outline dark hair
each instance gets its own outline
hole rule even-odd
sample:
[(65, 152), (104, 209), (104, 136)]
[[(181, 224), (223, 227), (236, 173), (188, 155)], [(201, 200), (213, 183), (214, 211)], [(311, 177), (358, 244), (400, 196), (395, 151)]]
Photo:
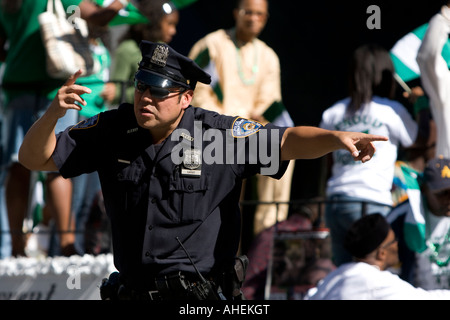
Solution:
[(366, 215), (352, 223), (345, 235), (343, 243), (344, 248), (354, 257), (359, 258), (364, 258), (380, 246), (387, 237), (390, 229), (391, 229), (390, 225), (381, 213), (375, 213)]
[[(140, 10), (143, 15), (147, 17), (149, 21), (148, 30), (148, 34), (146, 34), (147, 39), (154, 42), (160, 41), (161, 35), (161, 29), (160, 24), (163, 17), (179, 10), (175, 6), (170, 0), (141, 0)], [(169, 9), (169, 11), (165, 10)]]
[(377, 95), (381, 97), (393, 98), (395, 90), (394, 67), (389, 52), (382, 47), (376, 44), (366, 44), (356, 49), (353, 54), (350, 65), (349, 76), (349, 88), (351, 101), (350, 104), (350, 109), (354, 111), (358, 110), (363, 104), (370, 102), (373, 96)]

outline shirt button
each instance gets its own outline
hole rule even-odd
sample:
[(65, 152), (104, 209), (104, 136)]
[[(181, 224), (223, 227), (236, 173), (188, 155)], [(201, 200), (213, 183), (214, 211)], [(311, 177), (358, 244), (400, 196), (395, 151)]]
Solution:
[(146, 251), (145, 256), (148, 257), (150, 256), (150, 252), (148, 251)]
[(189, 191), (190, 189), (190, 192), (193, 188), (193, 186), (192, 185), (188, 185), (187, 187)]
[(152, 198), (151, 201), (151, 203), (154, 203), (152, 204), (156, 203), (157, 199), (156, 198)]
[(152, 230), (153, 229), (153, 225), (149, 225), (148, 228), (148, 230)]

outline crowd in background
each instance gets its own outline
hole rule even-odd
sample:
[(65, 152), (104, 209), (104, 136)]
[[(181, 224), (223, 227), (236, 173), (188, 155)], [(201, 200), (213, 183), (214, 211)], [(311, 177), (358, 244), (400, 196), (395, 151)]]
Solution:
[[(251, 298), (263, 298), (269, 258), (271, 236), (277, 231), (316, 230), (326, 227), (330, 233), (331, 247), (320, 248), (321, 252), (307, 257), (317, 257), (307, 265), (303, 253), (301, 269), (314, 271), (309, 278), (296, 274), (295, 279), (303, 278), (298, 285), (314, 286), (336, 267), (352, 261), (353, 257), (343, 246), (345, 234), (351, 224), (364, 215), (380, 213), (392, 223), (403, 223), (409, 211), (395, 212), (397, 208), (416, 199), (411, 190), (421, 190), (426, 163), (435, 158), (449, 159), (447, 121), (445, 90), (448, 76), (442, 69), (448, 66), (434, 55), (450, 32), (446, 29), (439, 34), (438, 25), (450, 29), (448, 8), (438, 13), (418, 57), (425, 81), (405, 94), (407, 106), (399, 102), (396, 73), (387, 49), (374, 44), (364, 45), (355, 50), (350, 63), (348, 97), (335, 103), (323, 113), (320, 126), (329, 129), (360, 131), (389, 136), (390, 142), (377, 144), (377, 154), (369, 164), (354, 163), (339, 152), (331, 154), (324, 169), (325, 187), (322, 201), (314, 201), (313, 214), (309, 205), (289, 208), (285, 205), (263, 204), (256, 208), (255, 218), (250, 229), (255, 240), (246, 253), (250, 256), (249, 283), (245, 293)], [(61, 82), (44, 76), (43, 65), (25, 66), (26, 59), (45, 59), (37, 50), (22, 52), (28, 47), (13, 37), (13, 30), (4, 26), (0, 31), (2, 68), (5, 75), (2, 79), (2, 168), (0, 176), (0, 224), (2, 232), (0, 240), (0, 258), (12, 256), (98, 254), (111, 251), (108, 221), (102, 203), (101, 187), (96, 173), (65, 180), (56, 172), (29, 172), (18, 164), (16, 154), (23, 135), (50, 102)], [(260, 121), (281, 121), (277, 116), (284, 115), (281, 125), (292, 127), (293, 123), (282, 104), (279, 61), (276, 53), (258, 38), (268, 18), (268, 13), (254, 12), (236, 12), (236, 26), (228, 30), (219, 30), (197, 41), (190, 53), (191, 58), (214, 76), (211, 86), (199, 86), (193, 105), (222, 113), (247, 117)], [(61, 129), (125, 102), (133, 103), (134, 78), (141, 56), (138, 43), (142, 40), (170, 43), (175, 36), (181, 13), (173, 2), (162, 0), (136, 0), (139, 19), (131, 23), (124, 22), (114, 28), (109, 24), (129, 4), (126, 0), (105, 1), (75, 1), (89, 24), (92, 53), (102, 67), (98, 73), (79, 79), (79, 83), (92, 89), (92, 93), (84, 98), (88, 103), (82, 112), (67, 116), (61, 124)], [(424, 259), (430, 236), (441, 246), (448, 244), (448, 217), (433, 215), (431, 225), (429, 211), (425, 209), (422, 247), (418, 248), (407, 242), (399, 254), (402, 264), (396, 271), (406, 280), (417, 285), (416, 270), (424, 267), (424, 261), (417, 265), (416, 260)], [(289, 201), (294, 162), (285, 180), (275, 182), (258, 176), (259, 181), (250, 181), (242, 196), (263, 201)], [(0, 26), (17, 14), (16, 25), (26, 24), (20, 5), (44, 9), (47, 0), (5, 1), (0, 8)], [(441, 283), (422, 278), (420, 284), (427, 284), (429, 289), (450, 288), (449, 277), (445, 257), (438, 256), (435, 261), (442, 262)], [(245, 23), (246, 19), (258, 19), (261, 23), (258, 30), (249, 38), (239, 33), (240, 23)], [(282, 285), (294, 281), (292, 274), (286, 279), (276, 279), (286, 268), (286, 259), (281, 260), (279, 272), (271, 280)], [(28, 46), (39, 46), (26, 33), (21, 33), (21, 40), (30, 42)], [(275, 248), (286, 253), (282, 243)], [(443, 230), (440, 234), (433, 234), (438, 226)], [(403, 236), (405, 227), (401, 224), (399, 228)], [(239, 72), (232, 73), (234, 63)], [(448, 199), (448, 192), (439, 196)], [(431, 202), (418, 202), (423, 206)]]
[[(65, 80), (52, 78), (46, 72), (45, 50), (40, 35), (38, 15), (47, 9), (47, 0), (34, 1), (4, 1), (0, 10), (2, 27), (0, 35), (3, 61), (2, 90), (2, 170), (1, 174), (2, 242), (2, 256), (25, 256), (39, 253), (66, 256), (95, 251), (86, 244), (85, 230), (90, 222), (90, 214), (101, 199), (100, 183), (96, 174), (88, 174), (72, 179), (65, 179), (55, 172), (30, 172), (17, 162), (17, 152), (24, 135), (35, 120), (41, 115)], [(62, 0), (65, 10), (71, 5), (79, 5), (81, 17), (88, 23), (90, 48), (94, 59), (100, 67), (96, 73), (79, 79), (79, 84), (87, 86), (93, 91), (85, 97), (87, 104), (79, 113), (72, 109), (58, 124), (57, 132), (110, 108), (115, 108), (122, 102), (128, 101), (134, 92), (134, 77), (140, 58), (139, 42), (143, 40), (170, 42), (175, 33), (179, 18), (178, 10), (173, 3), (159, 0), (144, 0), (131, 4), (127, 1), (120, 1)]]

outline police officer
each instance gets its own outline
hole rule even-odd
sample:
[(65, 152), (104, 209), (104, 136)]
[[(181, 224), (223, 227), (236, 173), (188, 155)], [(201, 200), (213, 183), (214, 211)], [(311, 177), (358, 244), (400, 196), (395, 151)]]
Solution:
[(54, 129), (57, 119), (63, 116), (68, 109), (80, 110), (85, 104), (82, 95), (91, 92), (88, 88), (75, 84), (80, 72), (75, 73), (64, 85), (46, 112), (27, 133), (19, 153), (19, 161), (30, 170), (59, 170), (64, 177), (71, 177), (97, 170), (101, 181), (105, 205), (112, 227), (114, 263), (120, 274), (115, 274), (112, 281), (119, 286), (118, 297), (152, 299), (235, 299), (239, 294), (239, 284), (243, 279), (234, 273), (240, 233), (240, 219), (239, 200), (241, 180), (259, 172), (280, 179), (290, 159), (315, 158), (340, 148), (349, 149), (355, 160), (368, 161), (376, 151), (372, 141), (385, 141), (385, 137), (353, 132), (330, 131), (312, 127), (281, 128), (270, 124), (264, 126), (248, 119), (226, 116), (190, 105), (197, 81), (210, 84), (210, 76), (189, 59), (165, 44), (143, 41), (140, 46), (142, 57), (135, 79), (135, 92), (134, 105), (122, 104), (119, 108), (101, 113), (55, 136)]

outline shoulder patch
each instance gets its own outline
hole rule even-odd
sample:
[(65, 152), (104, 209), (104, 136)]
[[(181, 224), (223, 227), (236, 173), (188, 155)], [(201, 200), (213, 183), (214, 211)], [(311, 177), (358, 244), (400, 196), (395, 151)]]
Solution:
[(236, 118), (232, 125), (232, 133), (233, 137), (238, 138), (248, 137), (249, 136), (259, 131), (263, 126), (262, 124), (256, 121), (238, 117), (239, 118)]
[(81, 121), (70, 129), (70, 130), (87, 129), (94, 127), (98, 124), (100, 116), (100, 114), (98, 114), (88, 119)]

